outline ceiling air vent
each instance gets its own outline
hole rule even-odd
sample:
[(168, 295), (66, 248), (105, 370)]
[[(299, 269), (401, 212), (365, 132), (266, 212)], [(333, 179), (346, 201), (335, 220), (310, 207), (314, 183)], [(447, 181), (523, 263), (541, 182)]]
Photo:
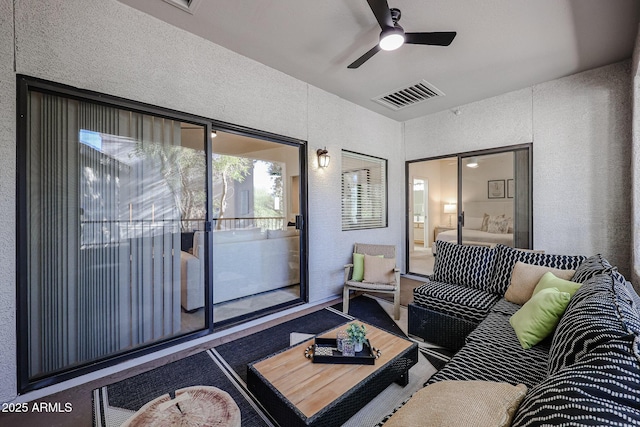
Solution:
[(414, 105), (421, 103), (435, 97), (445, 96), (445, 94), (434, 86), (424, 80), (422, 80), (417, 83), (404, 88), (399, 89), (383, 95), (373, 98), (374, 101), (386, 107), (396, 111)]
[(198, 6), (201, 0), (164, 0), (165, 2), (177, 7), (182, 10), (190, 14), (194, 14), (195, 10)]

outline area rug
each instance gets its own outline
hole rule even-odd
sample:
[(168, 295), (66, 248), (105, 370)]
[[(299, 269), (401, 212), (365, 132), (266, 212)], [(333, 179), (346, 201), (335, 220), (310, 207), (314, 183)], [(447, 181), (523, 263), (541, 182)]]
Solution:
[(247, 364), (275, 353), (291, 345), (291, 333), (315, 335), (334, 328), (355, 318), (386, 330), (397, 335), (404, 336), (403, 332), (389, 316), (376, 300), (363, 295), (351, 300), (349, 316), (342, 313), (342, 303), (329, 308), (320, 310), (253, 334), (215, 347), (215, 349), (242, 381), (246, 383), (247, 373)]
[[(349, 315), (392, 333), (401, 336), (406, 336), (402, 330), (388, 314), (380, 304), (386, 304), (386, 301), (381, 301), (377, 298), (366, 295), (362, 295), (350, 300), (349, 309)], [(342, 302), (331, 307), (340, 312), (342, 311)]]
[(263, 427), (273, 425), (249, 396), (244, 389), (237, 384), (221, 366), (211, 351), (205, 351), (177, 361), (136, 376), (93, 391), (94, 427), (119, 427), (140, 408), (150, 401), (164, 394), (170, 394), (173, 398), (175, 390), (186, 387), (198, 385), (207, 385), (216, 387), (227, 392), (233, 399), (240, 409), (242, 426)]
[[(390, 303), (364, 295), (351, 299), (349, 315), (342, 313), (342, 303), (331, 307), (285, 323), (250, 336), (215, 347), (213, 351), (218, 353), (236, 374), (240, 382), (246, 383), (246, 367), (248, 363), (260, 359), (307, 338), (312, 335), (332, 328), (356, 318), (397, 335), (406, 336), (382, 306)], [(409, 384), (404, 387), (394, 383), (377, 396), (367, 405), (346, 422), (345, 427), (376, 426), (382, 424), (386, 419), (391, 414), (417, 391), (422, 388), (424, 383), (437, 371), (424, 357), (419, 357), (418, 363), (409, 370)], [(244, 356), (243, 351), (251, 351), (251, 356)]]
[[(166, 393), (173, 395), (174, 390), (195, 385), (209, 385), (222, 389), (231, 395), (241, 409), (242, 426), (269, 426), (273, 425), (261, 406), (256, 402), (246, 388), (247, 364), (272, 354), (309, 337), (346, 323), (356, 318), (403, 337), (403, 332), (381, 305), (389, 304), (364, 295), (351, 299), (349, 316), (341, 312), (341, 304), (318, 311), (216, 347), (119, 382), (93, 391), (94, 427), (118, 427), (146, 403)], [(424, 382), (437, 371), (424, 355), (409, 372), (409, 385), (402, 387), (394, 383), (373, 399), (368, 405), (347, 421), (346, 426), (378, 425), (413, 394), (422, 387)]]

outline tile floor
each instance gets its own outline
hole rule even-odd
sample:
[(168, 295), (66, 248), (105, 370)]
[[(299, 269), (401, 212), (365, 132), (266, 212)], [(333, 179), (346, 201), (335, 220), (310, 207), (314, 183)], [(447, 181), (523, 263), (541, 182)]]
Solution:
[[(254, 313), (262, 309), (271, 307), (298, 299), (300, 294), (300, 285), (292, 286), (217, 304), (214, 305), (214, 318), (216, 322), (219, 322), (247, 314)], [(191, 312), (181, 311), (181, 333), (185, 333), (198, 330), (204, 328), (204, 307)]]
[(433, 256), (431, 248), (426, 248), (419, 246), (415, 246), (414, 251), (410, 253), (409, 265), (408, 268), (411, 273), (426, 275), (432, 274), (434, 265), (435, 257)]

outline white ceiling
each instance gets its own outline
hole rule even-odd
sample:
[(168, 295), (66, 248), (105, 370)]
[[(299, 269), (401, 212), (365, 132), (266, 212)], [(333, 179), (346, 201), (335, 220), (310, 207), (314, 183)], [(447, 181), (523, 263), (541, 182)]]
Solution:
[[(380, 52), (358, 69), (346, 69), (348, 65), (376, 44), (380, 28), (366, 0), (196, 0), (193, 15), (162, 0), (119, 0), (124, 3), (227, 48), (369, 109), (401, 121), (440, 111), (629, 58), (632, 54), (637, 33), (640, 4), (637, 0), (389, 0), (389, 5), (402, 10), (400, 23), (407, 32), (440, 31), (457, 31), (457, 36), (450, 47), (406, 45), (393, 52)], [(393, 111), (374, 102), (373, 98), (417, 82), (424, 79), (446, 94), (400, 111)]]

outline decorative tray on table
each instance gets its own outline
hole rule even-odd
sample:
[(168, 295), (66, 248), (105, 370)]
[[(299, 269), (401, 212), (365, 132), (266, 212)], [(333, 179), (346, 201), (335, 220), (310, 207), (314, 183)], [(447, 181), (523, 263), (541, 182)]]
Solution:
[(373, 365), (375, 361), (380, 355), (380, 351), (373, 348), (367, 339), (363, 344), (363, 350), (355, 353), (355, 356), (344, 356), (337, 348), (337, 340), (334, 338), (316, 338), (314, 344), (305, 350), (305, 356), (311, 359), (313, 363), (346, 364), (362, 364)]

